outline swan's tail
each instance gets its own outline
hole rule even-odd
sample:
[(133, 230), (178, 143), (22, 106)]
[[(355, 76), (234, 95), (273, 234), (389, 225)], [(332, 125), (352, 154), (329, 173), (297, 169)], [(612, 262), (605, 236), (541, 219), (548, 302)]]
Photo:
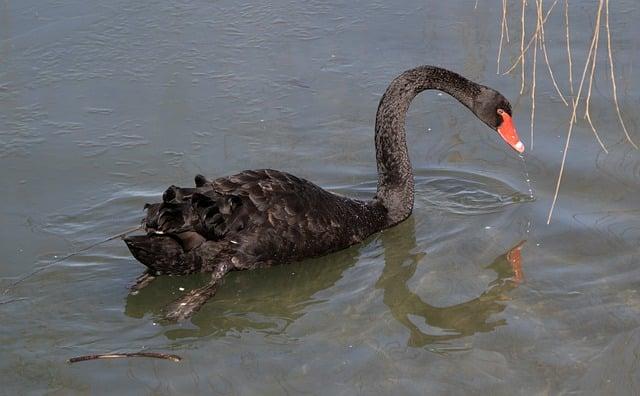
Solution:
[(165, 274), (184, 273), (184, 250), (179, 242), (171, 236), (165, 235), (150, 234), (150, 235), (131, 236), (123, 239), (132, 254), (137, 260), (149, 268), (150, 271), (155, 274)]
[(229, 243), (225, 242), (200, 240), (194, 248), (185, 248), (185, 240), (191, 238), (203, 238), (197, 234), (192, 232), (190, 237), (185, 232), (177, 236), (164, 234), (152, 234), (126, 237), (124, 241), (135, 258), (147, 267), (152, 275), (181, 275), (200, 272), (210, 272), (216, 267), (216, 263), (227, 256), (218, 256)]
[[(195, 180), (196, 188), (183, 188), (172, 185), (164, 192), (162, 202), (145, 205), (146, 216), (142, 223), (147, 235), (126, 237), (124, 240), (134, 257), (148, 268), (154, 274), (183, 274), (197, 272), (208, 265), (205, 261), (210, 260), (217, 254), (228, 233), (245, 228), (246, 216), (241, 197), (217, 193), (203, 176), (198, 175)], [(215, 242), (221, 242), (220, 246)]]

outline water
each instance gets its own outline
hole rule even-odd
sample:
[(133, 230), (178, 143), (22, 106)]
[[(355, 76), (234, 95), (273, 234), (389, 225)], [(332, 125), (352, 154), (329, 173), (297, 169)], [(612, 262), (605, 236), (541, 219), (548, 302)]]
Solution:
[[(175, 325), (158, 323), (163, 305), (206, 280), (201, 276), (163, 278), (133, 297), (126, 289), (143, 270), (119, 240), (106, 243), (33, 275), (0, 297), (0, 394), (356, 394), (532, 394), (585, 393), (628, 394), (640, 392), (640, 271), (638, 267), (640, 154), (625, 143), (612, 105), (604, 40), (600, 47), (591, 114), (610, 152), (602, 152), (579, 113), (558, 203), (550, 226), (546, 224), (569, 118), (538, 55), (535, 150), (525, 154), (526, 164), (468, 111), (448, 97), (427, 92), (416, 99), (406, 120), (418, 195), (411, 219), (354, 247), (326, 257), (271, 269), (230, 274), (216, 297), (188, 322)], [(195, 173), (218, 176), (249, 168), (270, 167), (289, 171), (342, 194), (366, 197), (374, 192), (376, 178), (372, 134), (376, 105), (388, 82), (400, 71), (425, 62), (451, 68), (504, 93), (512, 102), (521, 137), (528, 148), (530, 93), (520, 94), (519, 71), (507, 76), (495, 75), (501, 12), (499, 3), (447, 2), (294, 2), (192, 1), (135, 3), (62, 0), (45, 3), (29, 0), (0, 3), (0, 172), (2, 179), (0, 290), (53, 260), (138, 224), (144, 203), (155, 200), (169, 184), (190, 184)], [(620, 101), (630, 135), (639, 140), (637, 107), (640, 102), (638, 6), (631, 0), (611, 2), (612, 35)], [(575, 81), (582, 70), (597, 8), (595, 2), (570, 2)], [(545, 26), (546, 45), (562, 90), (569, 91), (562, 14), (554, 11)], [(140, 350), (176, 353), (185, 359), (180, 363), (143, 358), (67, 364), (65, 359), (82, 354)], [(503, 66), (517, 59), (519, 5), (509, 3), (511, 43), (503, 51)]]

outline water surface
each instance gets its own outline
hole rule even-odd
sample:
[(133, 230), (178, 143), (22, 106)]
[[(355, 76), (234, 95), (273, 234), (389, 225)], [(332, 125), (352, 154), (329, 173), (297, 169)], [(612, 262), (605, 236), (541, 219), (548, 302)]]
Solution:
[[(624, 142), (612, 103), (604, 45), (602, 41), (590, 113), (610, 151), (602, 152), (580, 114), (553, 223), (545, 224), (561, 156), (569, 114), (550, 82), (541, 59), (538, 68), (535, 144), (524, 162), (462, 106), (449, 97), (426, 92), (416, 99), (406, 120), (418, 191), (414, 213), (408, 221), (349, 249), (325, 257), (271, 269), (230, 274), (217, 296), (189, 321), (172, 325), (157, 323), (164, 305), (206, 280), (201, 276), (162, 278), (134, 297), (126, 289), (143, 270), (119, 240), (108, 242), (35, 274), (0, 297), (0, 394), (391, 394), (476, 393), (481, 394), (640, 393), (640, 309), (638, 253), (640, 242), (640, 153)], [(339, 193), (369, 198), (376, 188), (373, 124), (377, 103), (388, 82), (402, 70), (427, 63), (448, 67), (501, 91), (512, 101), (521, 137), (529, 147), (530, 90), (519, 95), (519, 74), (495, 75), (501, 11), (498, 3), (464, 1), (334, 2), (155, 1), (142, 3), (63, 0), (44, 2), (26, 0), (0, 3), (0, 151), (1, 289), (58, 258), (138, 224), (144, 202), (155, 201), (169, 184), (190, 185), (196, 172), (218, 177), (248, 168), (270, 167), (289, 171)], [(638, 6), (633, 0), (611, 1), (612, 34), (620, 101), (629, 132), (640, 142), (638, 107), (640, 103)], [(582, 70), (597, 8), (595, 2), (570, 2), (575, 79)], [(562, 13), (557, 12), (545, 24), (547, 46), (561, 89), (569, 92)], [(182, 363), (137, 359), (66, 364), (67, 357), (93, 353), (138, 350), (163, 351), (183, 356)], [(518, 53), (519, 5), (510, 3), (511, 42), (503, 52), (503, 65), (515, 61)], [(536, 199), (529, 199), (528, 177)]]

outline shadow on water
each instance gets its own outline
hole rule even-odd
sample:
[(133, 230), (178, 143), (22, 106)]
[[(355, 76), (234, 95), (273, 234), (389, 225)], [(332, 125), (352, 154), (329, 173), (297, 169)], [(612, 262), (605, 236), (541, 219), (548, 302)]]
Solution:
[[(289, 325), (303, 316), (311, 305), (326, 301), (321, 292), (334, 286), (357, 261), (360, 250), (357, 246), (328, 256), (299, 263), (258, 270), (230, 273), (214, 299), (192, 318), (191, 324), (167, 329), (165, 335), (171, 339), (209, 336), (224, 336), (254, 331), (267, 335), (285, 335)], [(480, 296), (456, 305), (437, 307), (426, 302), (409, 288), (408, 284), (425, 254), (416, 250), (415, 226), (413, 216), (402, 224), (380, 234), (385, 265), (375, 287), (383, 290), (383, 301), (397, 321), (410, 331), (408, 346), (417, 347), (441, 343), (483, 332), (488, 332), (506, 324), (505, 319), (492, 319), (505, 309), (506, 294), (522, 281), (522, 272), (520, 250), (525, 241), (517, 244), (484, 268), (494, 270), (497, 276)], [(200, 286), (207, 280), (206, 274), (184, 277), (162, 277), (139, 293), (127, 297), (125, 313), (130, 317), (141, 318), (148, 313), (159, 318), (164, 307), (186, 290)]]
[[(497, 257), (484, 268), (494, 270), (497, 277), (479, 297), (455, 305), (438, 307), (425, 302), (415, 293), (410, 290), (408, 283), (415, 273), (418, 265), (426, 255), (422, 252), (416, 252), (415, 226), (413, 216), (404, 223), (384, 233), (382, 237), (384, 248), (385, 267), (375, 287), (384, 291), (383, 302), (390, 310), (394, 318), (410, 331), (408, 346), (418, 347), (445, 342), (477, 333), (493, 331), (496, 327), (506, 325), (505, 319), (492, 319), (493, 315), (502, 312), (506, 307), (504, 301), (508, 292), (518, 286), (523, 280), (520, 250), (525, 241), (520, 242), (503, 254)], [(424, 322), (426, 326), (422, 326), (412, 317)]]

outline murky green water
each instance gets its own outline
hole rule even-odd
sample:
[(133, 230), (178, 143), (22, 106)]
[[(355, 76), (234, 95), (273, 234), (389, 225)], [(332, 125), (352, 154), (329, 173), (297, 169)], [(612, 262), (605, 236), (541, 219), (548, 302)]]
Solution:
[[(264, 270), (231, 274), (215, 298), (190, 321), (179, 325), (156, 324), (164, 305), (204, 280), (201, 276), (161, 279), (134, 297), (126, 289), (143, 270), (119, 240), (106, 243), (35, 274), (0, 297), (0, 394), (457, 394), (640, 393), (640, 269), (638, 265), (640, 238), (640, 153), (625, 142), (612, 105), (605, 41), (600, 43), (591, 114), (610, 152), (602, 152), (579, 113), (558, 205), (551, 226), (545, 224), (562, 152), (569, 114), (552, 87), (539, 51), (535, 147), (525, 157), (536, 200), (530, 201), (524, 163), (454, 99), (426, 92), (413, 103), (407, 122), (418, 191), (414, 214), (408, 221), (350, 249), (316, 260)], [(289, 171), (340, 193), (368, 197), (375, 189), (373, 122), (377, 103), (388, 82), (403, 69), (427, 63), (449, 67), (503, 92), (513, 102), (521, 137), (529, 148), (530, 90), (519, 96), (519, 71), (503, 77), (495, 74), (500, 28), (501, 2), (451, 1), (341, 2), (154, 1), (150, 2), (49, 0), (0, 2), (0, 230), (0, 290), (55, 259), (138, 224), (144, 202), (156, 200), (168, 184), (190, 184), (195, 172), (217, 177), (248, 168), (271, 167)], [(612, 35), (621, 108), (631, 136), (640, 141), (639, 24), (640, 10), (634, 0), (611, 1)], [(576, 88), (590, 42), (597, 1), (570, 2)], [(547, 48), (561, 89), (569, 91), (561, 0), (545, 26)], [(181, 363), (143, 358), (66, 364), (65, 359), (82, 354), (140, 350), (168, 352), (183, 356)], [(503, 52), (503, 67), (516, 59), (519, 46), (519, 3), (509, 2), (511, 41)], [(526, 239), (519, 255), (513, 248)]]

